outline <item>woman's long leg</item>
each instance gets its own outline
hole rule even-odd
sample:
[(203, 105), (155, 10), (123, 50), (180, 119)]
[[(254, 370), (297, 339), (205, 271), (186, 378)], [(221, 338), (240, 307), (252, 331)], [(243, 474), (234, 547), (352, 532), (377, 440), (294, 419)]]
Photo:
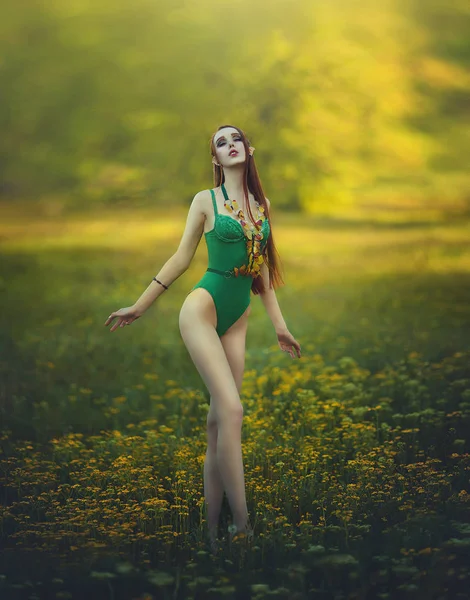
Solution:
[[(204, 304), (208, 304), (208, 300), (213, 301), (208, 291), (199, 287), (187, 297), (181, 309), (179, 320), (180, 332), (187, 349), (200, 375), (213, 399), (218, 428), (217, 451), (217, 463), (232, 512), (234, 523), (238, 529), (244, 529), (247, 521), (247, 511), (241, 443), (241, 433), (243, 409), (235, 381), (221, 341), (215, 329), (215, 325), (209, 314), (210, 308), (204, 309)], [(195, 294), (207, 296), (205, 301), (202, 297), (188, 302), (188, 298)], [(215, 307), (211, 306), (213, 310), (215, 316)]]
[[(204, 494), (206, 502), (207, 520), (210, 540), (215, 540), (217, 536), (217, 531), (224, 490), (223, 483), (218, 466), (217, 455), (218, 425), (212, 395), (210, 401), (210, 406), (207, 418), (207, 434), (208, 446), (204, 466)], [(241, 393), (245, 363), (245, 352), (248, 317), (251, 311), (251, 306), (238, 321), (222, 336), (221, 341), (237, 387), (238, 393)]]

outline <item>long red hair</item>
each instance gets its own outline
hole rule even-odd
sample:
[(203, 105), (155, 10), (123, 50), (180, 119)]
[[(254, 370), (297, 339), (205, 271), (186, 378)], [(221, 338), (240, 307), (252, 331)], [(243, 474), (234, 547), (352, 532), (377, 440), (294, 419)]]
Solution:
[[(270, 233), (263, 253), (264, 259), (269, 271), (269, 287), (275, 289), (284, 284), (280, 268), (281, 260), (273, 239), (272, 223), (270, 217), (269, 211), (254, 159), (249, 153), (249, 147), (251, 144), (247, 137), (241, 129), (232, 125), (221, 125), (214, 133), (211, 137), (210, 142), (211, 155), (217, 159), (214, 138), (216, 132), (225, 127), (232, 127), (238, 131), (244, 144), (246, 158), (243, 177), (243, 184), (244, 196), (247, 202), (249, 218), (253, 224), (255, 220), (248, 200), (250, 191), (260, 206), (264, 206), (264, 214), (269, 221), (270, 227)], [(217, 165), (213, 164), (214, 172), (214, 186), (217, 187), (224, 183), (225, 179), (222, 165)], [(261, 275), (253, 278), (251, 290), (255, 295), (262, 293), (266, 290)]]

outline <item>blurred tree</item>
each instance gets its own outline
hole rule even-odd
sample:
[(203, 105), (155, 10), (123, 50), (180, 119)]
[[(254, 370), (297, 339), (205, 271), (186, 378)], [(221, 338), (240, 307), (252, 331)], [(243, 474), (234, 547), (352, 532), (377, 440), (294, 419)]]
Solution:
[(432, 202), (455, 201), (469, 193), (465, 162), (468, 132), (461, 123), (468, 110), (469, 77), (465, 69), (469, 54), (467, 30), (468, 10), (463, 1), (427, 0), (385, 0), (379, 4), (371, 0), (331, 0), (327, 3), (312, 3), (308, 0), (271, 0), (268, 11), (264, 2), (239, 0), (224, 4), (214, 0), (103, 0), (97, 4), (87, 0), (51, 0), (47, 3), (25, 0), (18, 4), (11, 3), (0, 25), (1, 138), (0, 143), (1, 193), (6, 199), (61, 195), (83, 203), (186, 204), (197, 190), (211, 186), (210, 135), (221, 123), (232, 123), (244, 129), (257, 149), (256, 157), (267, 195), (286, 210), (311, 210), (349, 203), (419, 198)]

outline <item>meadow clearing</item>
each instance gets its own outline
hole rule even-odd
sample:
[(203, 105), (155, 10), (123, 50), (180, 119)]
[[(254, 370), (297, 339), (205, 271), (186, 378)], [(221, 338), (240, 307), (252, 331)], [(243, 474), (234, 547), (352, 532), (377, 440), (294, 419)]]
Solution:
[(203, 239), (189, 270), (133, 326), (111, 333), (103, 325), (110, 312), (133, 303), (178, 245), (186, 215), (119, 210), (86, 215), (43, 217), (20, 208), (0, 209), (1, 379), (1, 534), (4, 547), (0, 570), (1, 598), (160, 598), (320, 598), (324, 599), (465, 598), (470, 542), (469, 426), (470, 420), (470, 221), (392, 214), (384, 218), (327, 219), (276, 214), (273, 230), (285, 270), (285, 285), (276, 293), (288, 327), (302, 346), (302, 358), (294, 361), (278, 348), (274, 330), (259, 298), (252, 296), (242, 403), (244, 407), (243, 448), (248, 505), (256, 536), (252, 548), (229, 548), (226, 542), (230, 512), (225, 498), (219, 533), (225, 546), (216, 557), (209, 554), (205, 534), (203, 482), (208, 395), (179, 335), (178, 313), (185, 296), (206, 268), (207, 255)]

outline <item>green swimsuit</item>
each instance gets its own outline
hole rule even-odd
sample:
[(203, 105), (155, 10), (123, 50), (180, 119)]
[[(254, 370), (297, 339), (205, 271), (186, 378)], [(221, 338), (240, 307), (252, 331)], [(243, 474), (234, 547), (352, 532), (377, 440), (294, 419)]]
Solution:
[[(214, 209), (214, 228), (205, 234), (205, 238), (208, 251), (208, 267), (202, 278), (190, 291), (200, 287), (207, 290), (213, 298), (217, 317), (216, 331), (220, 338), (242, 315), (250, 303), (250, 293), (253, 280), (252, 275), (241, 275), (235, 276), (232, 269), (248, 263), (247, 239), (243, 229), (238, 220), (226, 215), (219, 215), (217, 208), (214, 190), (211, 188), (212, 201)], [(265, 218), (262, 227), (263, 237), (260, 248), (264, 250), (270, 232), (269, 219)]]

